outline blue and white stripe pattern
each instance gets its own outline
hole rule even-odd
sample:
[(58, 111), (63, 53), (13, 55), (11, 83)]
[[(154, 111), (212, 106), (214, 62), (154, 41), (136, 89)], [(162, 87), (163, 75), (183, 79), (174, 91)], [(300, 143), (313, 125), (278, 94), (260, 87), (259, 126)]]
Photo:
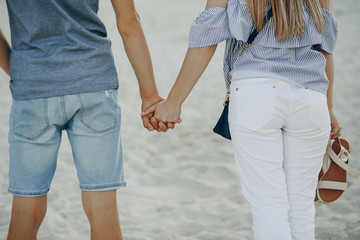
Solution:
[(313, 49), (313, 45), (320, 45), (323, 50), (333, 55), (337, 37), (337, 24), (332, 14), (322, 8), (325, 27), (324, 31), (320, 34), (317, 30), (314, 21), (310, 20), (308, 14), (304, 9), (305, 22), (309, 22), (302, 37), (280, 41), (274, 36), (273, 20), (271, 18), (264, 28), (255, 39), (252, 46), (244, 51), (239, 58), (238, 55), (243, 43), (246, 42), (250, 34), (253, 30), (255, 26), (247, 7), (246, 0), (229, 0), (227, 8), (219, 7), (210, 8), (202, 12), (194, 22), (190, 31), (189, 48), (196, 48), (214, 45), (226, 40), (224, 63), (224, 71), (225, 79), (227, 83), (232, 79), (263, 77), (279, 78), (293, 83), (300, 86), (324, 93), (326, 93), (328, 85), (328, 80), (325, 73), (325, 67), (326, 61), (321, 53)]

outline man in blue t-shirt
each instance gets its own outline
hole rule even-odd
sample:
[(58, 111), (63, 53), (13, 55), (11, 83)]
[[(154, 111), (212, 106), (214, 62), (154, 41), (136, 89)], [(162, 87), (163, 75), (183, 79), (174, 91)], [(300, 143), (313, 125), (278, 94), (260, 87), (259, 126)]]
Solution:
[[(10, 87), (13, 98), (10, 119), (9, 141), (10, 145), (9, 190), (14, 195), (11, 221), (7, 239), (35, 239), (39, 228), (46, 212), (47, 195), (55, 171), (58, 150), (60, 145), (62, 131), (66, 129), (72, 149), (81, 189), (83, 206), (90, 223), (92, 239), (122, 239), (116, 203), (116, 189), (125, 185), (122, 166), (122, 151), (120, 137), (120, 109), (117, 98), (118, 79), (105, 27), (97, 16), (98, 0), (56, 0), (48, 1), (26, 0), (8, 0), (7, 4), (10, 22), (12, 50), (0, 30), (0, 66), (11, 78)], [(163, 100), (159, 95), (155, 83), (151, 60), (146, 41), (133, 0), (112, 0), (119, 32), (122, 38), (127, 55), (135, 72), (139, 85), (143, 110)], [(153, 131), (150, 115), (142, 117), (144, 127)], [(161, 131), (174, 127), (173, 123), (161, 126)]]

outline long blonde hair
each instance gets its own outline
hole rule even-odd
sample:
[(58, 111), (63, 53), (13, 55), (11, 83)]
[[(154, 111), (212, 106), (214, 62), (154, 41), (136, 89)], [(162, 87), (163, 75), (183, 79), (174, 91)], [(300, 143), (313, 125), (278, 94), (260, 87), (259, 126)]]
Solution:
[(305, 29), (305, 23), (303, 13), (304, 7), (315, 22), (317, 30), (321, 33), (324, 28), (324, 23), (321, 8), (323, 8), (332, 11), (332, 0), (261, 0), (247, 0), (247, 5), (250, 11), (252, 17), (258, 30), (261, 31), (264, 26), (264, 16), (266, 16), (269, 8), (269, 4), (271, 4), (273, 14), (274, 28), (275, 34), (278, 40), (290, 39), (294, 39), (297, 37), (301, 37)]

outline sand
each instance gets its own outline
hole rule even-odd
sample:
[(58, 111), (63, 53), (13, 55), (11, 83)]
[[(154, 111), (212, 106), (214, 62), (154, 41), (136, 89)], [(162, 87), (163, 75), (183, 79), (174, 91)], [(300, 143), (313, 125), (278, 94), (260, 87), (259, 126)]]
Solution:
[[(220, 45), (210, 65), (184, 105), (182, 115), (183, 123), (174, 130), (167, 133), (147, 132), (142, 126), (139, 115), (140, 111), (140, 101), (136, 80), (123, 50), (121, 39), (116, 29), (115, 18), (109, 1), (101, 1), (99, 15), (104, 21), (111, 39), (120, 81), (119, 97), (122, 108), (122, 135), (127, 187), (118, 191), (118, 203), (124, 239), (132, 240), (252, 240), (250, 210), (241, 193), (238, 173), (233, 158), (231, 142), (223, 139), (212, 133), (212, 129), (221, 111), (224, 94), (224, 84), (221, 70), (224, 44)], [(136, 0), (151, 51), (159, 90), (165, 98), (180, 68), (187, 46), (188, 32), (192, 21), (204, 7), (205, 1), (184, 0), (179, 2), (166, 0)], [(349, 140), (352, 148), (351, 165), (360, 169), (360, 85), (359, 76), (360, 56), (357, 52), (360, 35), (360, 29), (356, 23), (360, 6), (356, 0), (348, 0), (335, 3), (336, 15), (340, 29), (338, 43), (335, 55), (336, 71), (336, 78), (334, 99), (335, 110), (343, 128), (343, 136)], [(89, 227), (81, 206), (80, 193), (70, 147), (65, 134), (59, 154), (57, 169), (48, 198), (48, 212), (39, 232), (38, 240), (89, 239)], [(350, 177), (348, 189), (339, 201), (330, 205), (317, 204), (316, 237), (320, 240), (360, 240), (360, 182)], [(0, 240), (5, 240), (10, 216), (12, 196), (7, 192), (8, 178), (8, 118), (11, 102), (11, 97), (8, 87), (8, 77), (0, 71), (0, 173)], [(10, 37), (5, 1), (0, 0), (0, 28)]]

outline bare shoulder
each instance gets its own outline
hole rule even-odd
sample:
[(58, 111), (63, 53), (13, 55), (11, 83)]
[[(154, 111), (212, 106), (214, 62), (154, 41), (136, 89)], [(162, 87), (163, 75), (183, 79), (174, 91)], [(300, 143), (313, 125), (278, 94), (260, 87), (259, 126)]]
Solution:
[(222, 7), (226, 8), (228, 3), (228, 0), (207, 0), (206, 9), (213, 7)]
[(331, 0), (321, 0), (320, 2), (321, 8), (325, 9), (331, 12), (333, 11), (333, 1)]

